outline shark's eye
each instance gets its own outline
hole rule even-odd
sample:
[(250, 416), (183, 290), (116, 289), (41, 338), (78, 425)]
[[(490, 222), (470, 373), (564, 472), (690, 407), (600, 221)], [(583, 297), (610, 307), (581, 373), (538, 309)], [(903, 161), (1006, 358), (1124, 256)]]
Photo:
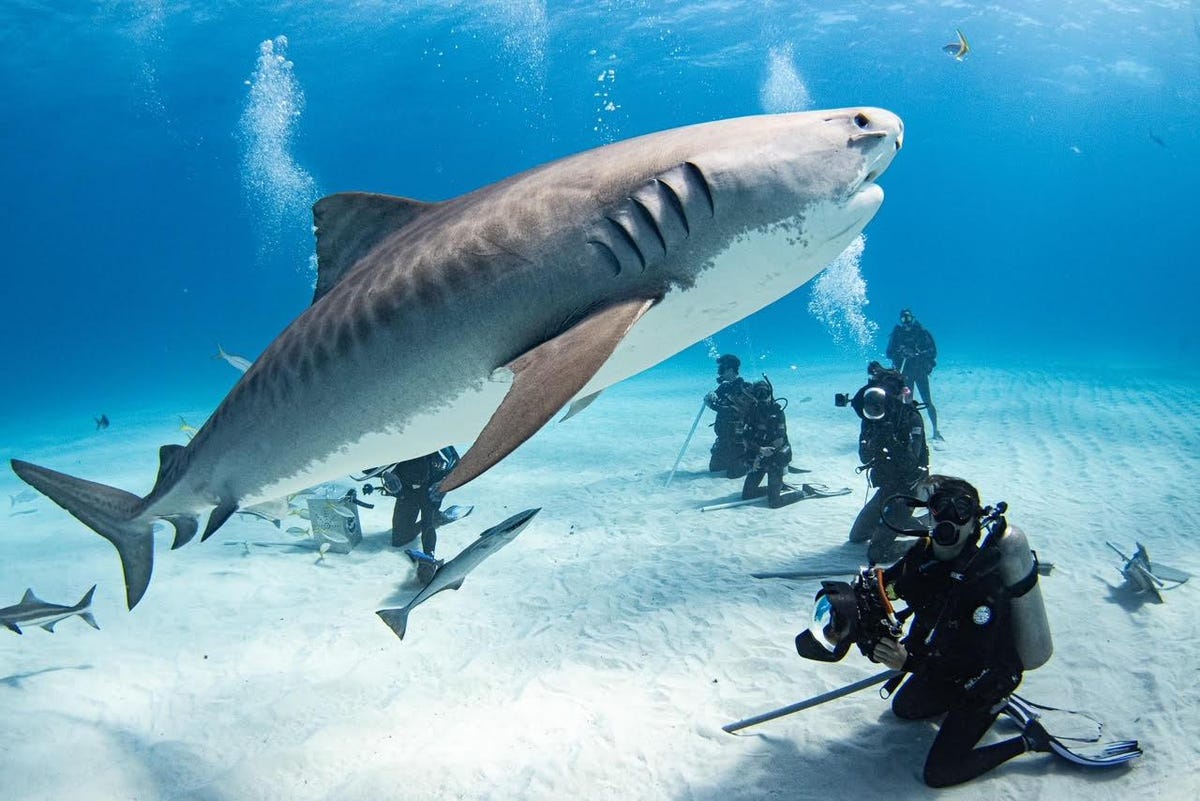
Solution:
[(864, 114), (860, 112), (854, 116), (853, 120), (856, 125), (861, 128), (867, 128), (870, 124), (870, 119)]

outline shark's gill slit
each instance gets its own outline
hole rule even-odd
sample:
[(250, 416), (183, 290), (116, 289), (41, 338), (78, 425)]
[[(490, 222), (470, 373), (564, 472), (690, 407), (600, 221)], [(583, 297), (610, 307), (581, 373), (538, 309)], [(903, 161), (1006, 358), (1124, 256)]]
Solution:
[(604, 242), (592, 239), (587, 241), (587, 244), (592, 246), (597, 250), (599, 254), (609, 262), (615, 276), (619, 276), (621, 272), (621, 266), (618, 258), (609, 245)]
[(647, 264), (646, 258), (632, 233), (626, 229), (624, 225), (619, 221), (610, 216), (604, 217), (612, 226), (618, 234), (630, 247), (638, 257), (643, 273), (646, 268)]
[(659, 179), (655, 179), (654, 183), (660, 190), (660, 192), (668, 204), (676, 213), (682, 225), (686, 236), (690, 237), (690, 227), (684, 205), (676, 192), (670, 185)]
[(710, 186), (707, 180), (698, 166), (689, 161), (683, 163), (683, 170), (686, 179), (698, 184), (703, 191), (704, 195), (707, 200), (710, 212), (710, 216), (715, 216), (715, 204), (713, 194)]
[(631, 197), (632, 206), (641, 216), (646, 222), (655, 235), (662, 248), (664, 255), (668, 252), (667, 243), (656, 218), (649, 208), (645, 204), (635, 197)]

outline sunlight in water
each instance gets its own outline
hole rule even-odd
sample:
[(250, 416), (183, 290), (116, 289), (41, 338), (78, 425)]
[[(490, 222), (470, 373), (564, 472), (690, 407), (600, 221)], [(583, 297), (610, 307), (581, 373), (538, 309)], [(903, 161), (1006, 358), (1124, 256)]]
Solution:
[(767, 73), (760, 90), (760, 104), (767, 113), (777, 113), (808, 110), (812, 107), (812, 99), (804, 80), (794, 64), (792, 44), (788, 44), (770, 48), (767, 63)]
[(240, 136), (243, 147), (243, 184), (251, 202), (256, 209), (265, 240), (262, 244), (263, 256), (291, 242), (303, 243), (302, 253), (311, 247), (311, 224), (310, 207), (319, 194), (313, 177), (295, 162), (291, 152), (294, 135), (304, 104), (304, 94), (293, 72), (293, 63), (286, 58), (287, 37), (280, 36), (261, 43), (253, 77), (246, 82), (249, 91), (240, 123)]
[(869, 303), (866, 283), (861, 274), (861, 259), (865, 246), (865, 236), (859, 235), (813, 282), (808, 308), (809, 313), (825, 324), (836, 344), (852, 344), (864, 352), (873, 345), (878, 325), (865, 316), (864, 309)]

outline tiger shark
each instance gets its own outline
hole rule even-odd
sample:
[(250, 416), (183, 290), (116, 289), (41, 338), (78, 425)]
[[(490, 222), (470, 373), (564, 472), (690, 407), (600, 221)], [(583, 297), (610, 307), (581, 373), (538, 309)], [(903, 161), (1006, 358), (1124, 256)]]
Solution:
[(175, 527), (174, 549), (193, 539), (205, 514), (203, 541), (237, 511), (376, 464), (418, 457), (455, 442), (474, 443), (440, 487), (447, 492), (479, 476), (530, 437), (567, 404), (576, 412), (603, 390), (766, 306), (805, 283), (841, 253), (878, 211), (884, 194), (876, 182), (902, 146), (903, 124), (895, 114), (872, 107), (722, 119), (654, 133), (565, 157), (446, 201), (428, 202), (363, 192), (334, 193), (313, 205), (319, 271), (313, 303), (280, 333), (248, 368), (188, 445), (163, 445), (156, 481), (145, 497), (14, 459), (16, 474), (111, 542), (120, 554), (130, 609), (145, 593), (153, 567), (153, 524), (165, 520)]

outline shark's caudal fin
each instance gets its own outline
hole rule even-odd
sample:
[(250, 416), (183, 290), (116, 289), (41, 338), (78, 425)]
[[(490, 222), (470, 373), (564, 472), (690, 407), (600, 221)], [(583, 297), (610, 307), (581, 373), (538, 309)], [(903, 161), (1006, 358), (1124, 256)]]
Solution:
[(142, 597), (149, 583), (153, 561), (153, 539), (151, 522), (140, 517), (144, 502), (138, 496), (112, 487), (78, 478), (13, 458), (10, 465), (18, 476), (113, 544), (119, 553), (125, 578), (128, 608), (132, 609)]
[(78, 610), (77, 613), (84, 621), (96, 630), (100, 628), (96, 622), (90, 610), (90, 606), (97, 586), (93, 585), (75, 606), (74, 609)]
[(380, 610), (376, 612), (381, 618), (402, 641), (405, 634), (410, 607), (404, 607), (402, 608), (393, 608)]

